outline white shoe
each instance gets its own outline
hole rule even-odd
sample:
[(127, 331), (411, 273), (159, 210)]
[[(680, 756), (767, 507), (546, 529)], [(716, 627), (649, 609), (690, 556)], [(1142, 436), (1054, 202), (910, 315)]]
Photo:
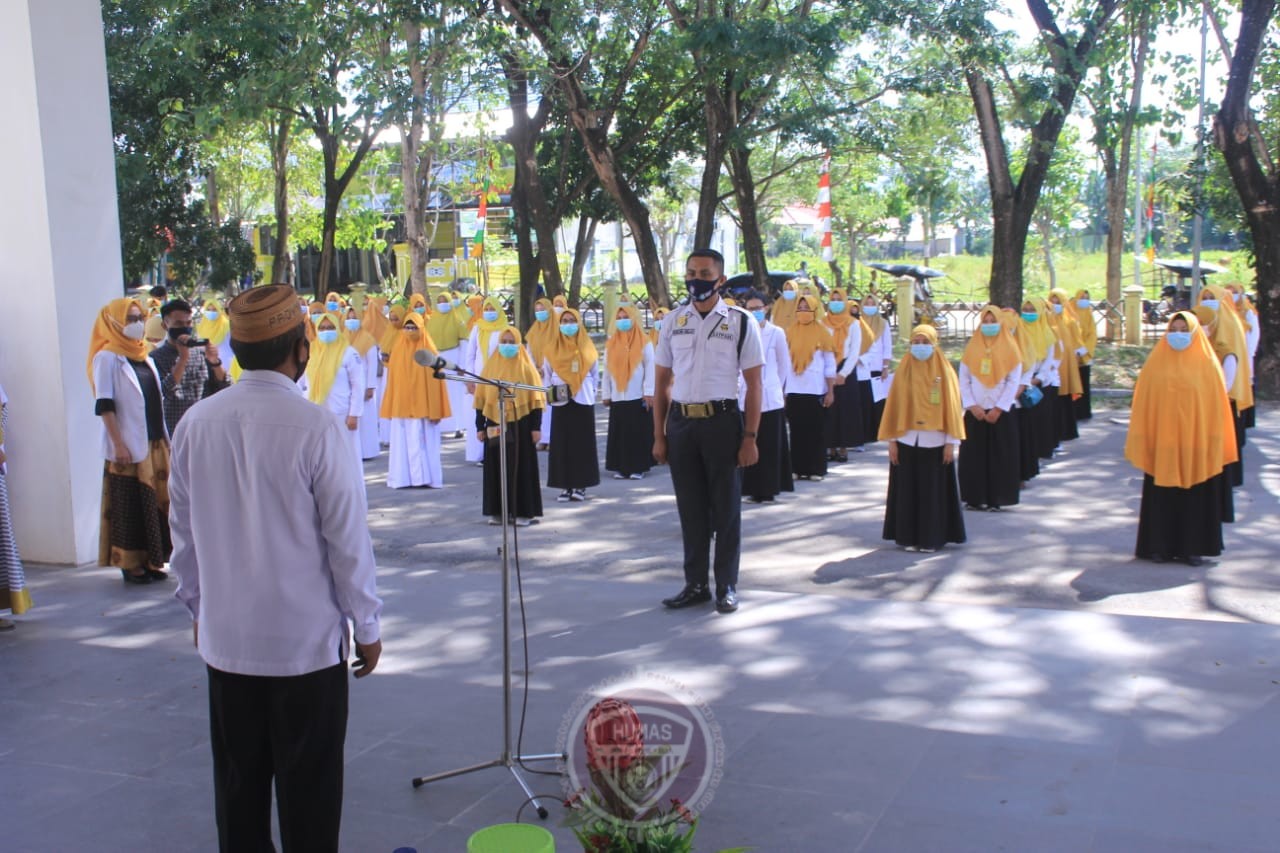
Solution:
[(500, 518), (496, 516), (488, 516), (487, 521), (488, 525), (493, 526), (500, 526), (501, 522)]
[(529, 527), (532, 523), (531, 519), (527, 518), (517, 518), (515, 521), (515, 527)]
[(583, 502), (587, 500), (585, 489), (576, 489), (571, 491), (570, 500), (576, 502)]
[(620, 473), (614, 473), (612, 478), (615, 480), (624, 480), (629, 479), (627, 475)]
[(634, 473), (629, 475), (628, 479), (637, 481), (643, 479), (644, 475), (643, 473)]

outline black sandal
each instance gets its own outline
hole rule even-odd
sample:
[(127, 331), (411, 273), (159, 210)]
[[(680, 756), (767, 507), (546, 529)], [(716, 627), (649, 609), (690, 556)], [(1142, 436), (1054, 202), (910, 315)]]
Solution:
[(170, 573), (160, 570), (148, 568), (146, 571), (146, 576), (153, 581), (164, 581), (169, 580), (172, 576)]
[(144, 585), (151, 582), (151, 578), (146, 570), (136, 573), (132, 572), (126, 569), (121, 569), (122, 577), (125, 582), (133, 584)]

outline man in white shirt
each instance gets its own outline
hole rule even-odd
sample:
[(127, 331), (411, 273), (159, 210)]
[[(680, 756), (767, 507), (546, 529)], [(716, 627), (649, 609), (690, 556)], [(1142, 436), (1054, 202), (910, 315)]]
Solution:
[[(691, 301), (665, 317), (655, 354), (654, 457), (661, 464), (669, 462), (682, 531), (685, 586), (679, 594), (662, 602), (669, 608), (682, 608), (711, 601), (709, 582), (711, 539), (715, 537), (714, 573), (716, 585), (715, 607), (721, 614), (736, 611), (741, 531), (741, 468), (755, 465), (760, 454), (756, 442), (760, 422), (762, 349), (759, 326), (745, 310), (725, 304), (717, 292), (724, 283), (723, 258), (714, 250), (698, 249), (688, 257), (685, 275)], [(739, 374), (746, 383), (744, 413), (737, 404)]]
[(364, 485), (352, 468), (345, 427), (336, 415), (306, 400), (297, 385), (311, 353), (293, 289), (284, 284), (248, 290), (229, 303), (231, 347), (244, 371), (239, 383), (189, 409), (173, 437), (170, 516), (174, 545), (171, 566), (180, 583), (176, 594), (193, 616), (196, 644), (208, 668), (216, 818), (222, 852), (272, 850), (270, 802), (274, 778), (283, 851), (338, 851), (348, 694), (346, 675), (350, 622), (354, 622), (356, 678), (372, 673), (380, 657), (380, 610)]

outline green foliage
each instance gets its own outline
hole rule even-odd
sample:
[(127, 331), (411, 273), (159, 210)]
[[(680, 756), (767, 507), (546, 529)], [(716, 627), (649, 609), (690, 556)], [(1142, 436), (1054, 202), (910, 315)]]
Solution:
[(191, 202), (187, 215), (174, 230), (174, 244), (169, 253), (169, 266), (180, 289), (186, 292), (196, 292), (210, 285), (219, 289), (236, 282), (254, 270), (255, 259), (252, 247), (241, 235), (239, 221), (232, 219), (219, 226), (213, 226), (208, 217), (202, 201)]

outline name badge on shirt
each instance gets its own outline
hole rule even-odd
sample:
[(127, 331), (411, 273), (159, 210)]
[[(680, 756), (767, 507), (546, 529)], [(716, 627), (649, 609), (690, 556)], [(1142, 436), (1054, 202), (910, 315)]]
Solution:
[(575, 373), (579, 372), (580, 368), (579, 360), (576, 358), (571, 361), (570, 370), (571, 372)]
[(941, 401), (941, 397), (940, 390), (936, 388), (930, 390), (929, 399), (930, 404), (935, 405), (940, 405)]
[(990, 375), (992, 372), (992, 360), (989, 358), (983, 358), (980, 363), (980, 375)]

